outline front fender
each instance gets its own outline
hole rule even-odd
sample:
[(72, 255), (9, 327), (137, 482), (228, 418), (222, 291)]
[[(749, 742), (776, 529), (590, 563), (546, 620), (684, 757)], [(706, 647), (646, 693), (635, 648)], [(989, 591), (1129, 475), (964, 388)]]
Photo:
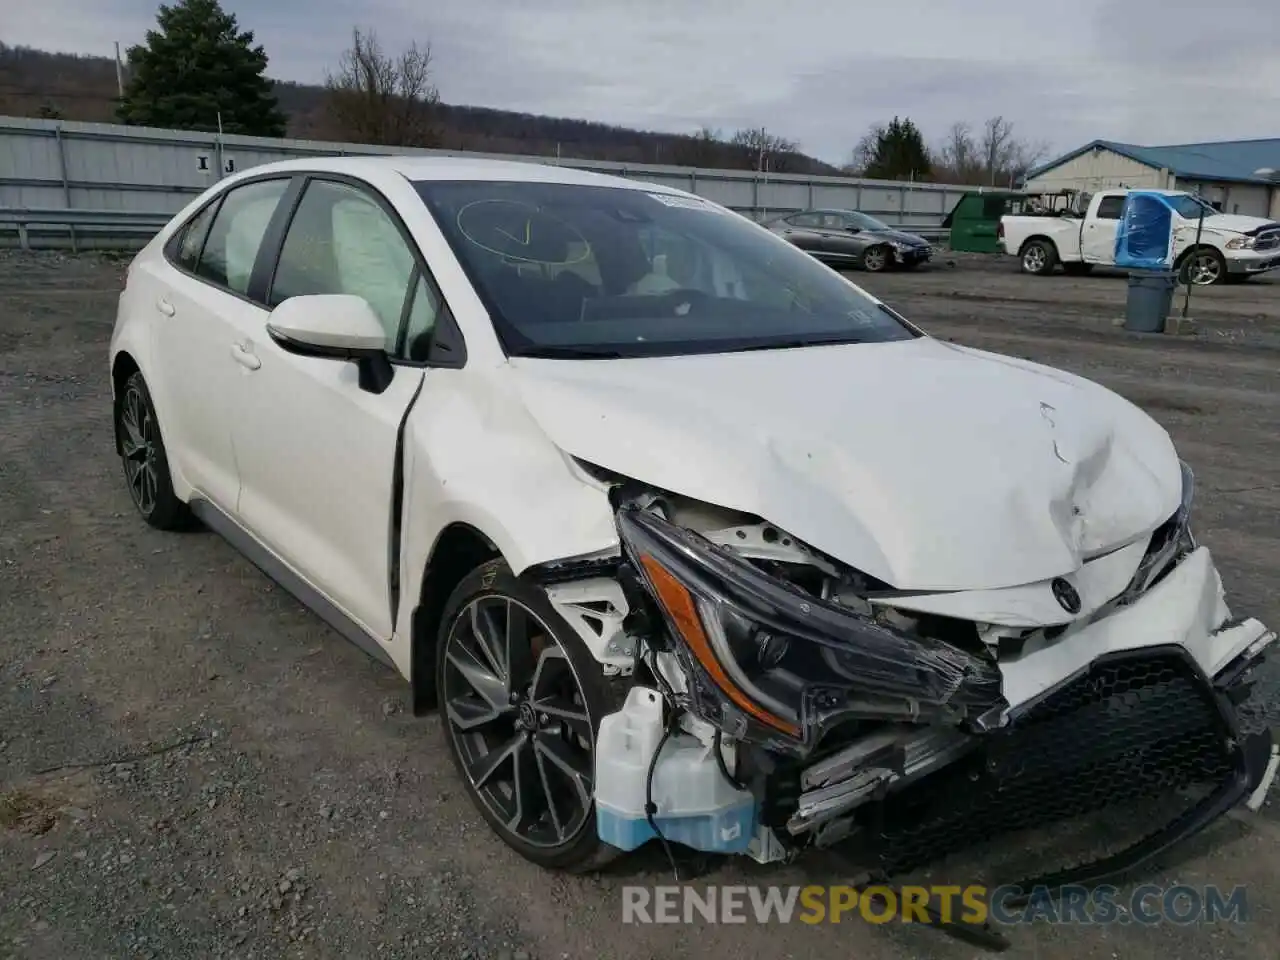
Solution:
[(398, 622), (405, 625), (418, 598), (417, 586), (441, 533), (452, 524), (467, 524), (491, 541), (516, 574), (539, 563), (616, 549), (618, 538), (606, 486), (581, 471), (549, 440), (504, 381), (501, 371), (468, 370), (435, 370), (430, 373), (406, 425), (404, 509), (401, 567), (404, 579)]

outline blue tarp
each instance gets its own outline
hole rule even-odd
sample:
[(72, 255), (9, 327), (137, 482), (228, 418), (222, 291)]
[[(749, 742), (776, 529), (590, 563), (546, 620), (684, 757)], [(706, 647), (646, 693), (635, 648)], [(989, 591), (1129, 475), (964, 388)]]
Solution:
[(1116, 266), (1129, 269), (1170, 270), (1173, 262), (1173, 222), (1174, 212), (1167, 195), (1152, 191), (1133, 190), (1126, 197), (1116, 236), (1114, 254)]

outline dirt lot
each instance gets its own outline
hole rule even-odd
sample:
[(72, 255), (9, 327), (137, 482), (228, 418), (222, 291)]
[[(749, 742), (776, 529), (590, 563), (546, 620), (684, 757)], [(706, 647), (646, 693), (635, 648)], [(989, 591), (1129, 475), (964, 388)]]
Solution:
[[(0, 254), (0, 757), (0, 956), (43, 958), (394, 957), (674, 960), (712, 956), (970, 959), (980, 952), (918, 927), (824, 926), (620, 926), (620, 885), (670, 882), (660, 859), (640, 856), (607, 876), (579, 880), (541, 873), (502, 848), (472, 811), (448, 763), (436, 721), (409, 717), (398, 680), (331, 633), (212, 534), (162, 535), (134, 517), (111, 447), (105, 353), (122, 266), (102, 259)], [(1280, 280), (1197, 292), (1190, 335), (1141, 337), (1117, 329), (1126, 286), (1118, 277), (1032, 279), (1018, 276), (1007, 263), (969, 258), (915, 275), (862, 278), (868, 287), (938, 336), (1062, 366), (1097, 379), (1137, 401), (1169, 428), (1198, 475), (1198, 534), (1216, 551), (1236, 607), (1280, 624)], [(1153, 881), (1249, 886), (1250, 922), (1242, 926), (1013, 929), (1014, 956), (1061, 960), (1089, 958), (1273, 958), (1280, 935), (1280, 800), (1262, 811), (1223, 823)], [(699, 883), (803, 883), (803, 869), (768, 870), (740, 862), (720, 868)]]

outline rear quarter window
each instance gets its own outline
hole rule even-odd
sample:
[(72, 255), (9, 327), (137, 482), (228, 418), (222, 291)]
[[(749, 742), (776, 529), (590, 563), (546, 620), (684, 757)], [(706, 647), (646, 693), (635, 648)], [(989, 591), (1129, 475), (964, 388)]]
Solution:
[(203, 247), (220, 202), (220, 198), (209, 203), (181, 229), (171, 250), (171, 257), (175, 263), (187, 270), (195, 271)]

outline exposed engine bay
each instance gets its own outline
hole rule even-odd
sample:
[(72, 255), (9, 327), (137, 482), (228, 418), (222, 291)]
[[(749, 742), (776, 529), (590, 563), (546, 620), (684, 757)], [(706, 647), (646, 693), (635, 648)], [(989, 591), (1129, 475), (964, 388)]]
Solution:
[[(619, 711), (603, 718), (596, 755), (596, 807), (600, 837), (626, 850), (655, 837), (708, 851), (749, 854), (761, 863), (790, 858), (805, 849), (861, 840), (882, 875), (894, 875), (996, 834), (1155, 794), (1198, 794), (1161, 829), (1113, 855), (1049, 878), (1064, 884), (1127, 870), (1243, 802), (1260, 805), (1280, 761), (1271, 736), (1280, 687), (1261, 666), (1276, 635), (1257, 621), (1232, 619), (1208, 551), (1195, 542), (1189, 522), (1194, 480), (1185, 466), (1182, 504), (1151, 536), (1089, 559), (1074, 576), (1011, 590), (1007, 599), (952, 593), (904, 593), (812, 548), (767, 522), (596, 471), (611, 487), (621, 547), (618, 554), (538, 567), (549, 597), (626, 696)], [(999, 614), (985, 620), (964, 616), (977, 602)]]

